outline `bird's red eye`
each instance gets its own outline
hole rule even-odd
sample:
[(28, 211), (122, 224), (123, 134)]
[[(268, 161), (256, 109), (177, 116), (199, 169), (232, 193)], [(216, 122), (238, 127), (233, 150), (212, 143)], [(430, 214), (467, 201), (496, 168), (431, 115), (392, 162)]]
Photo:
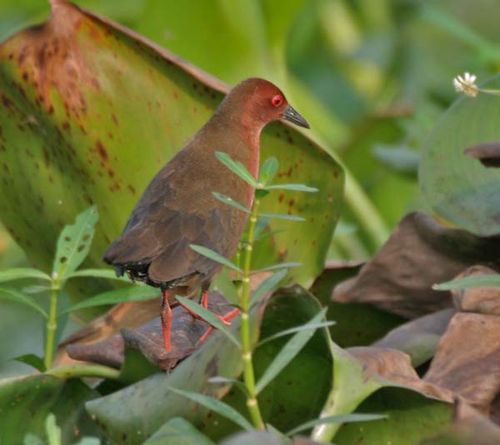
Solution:
[(283, 97), (280, 95), (276, 95), (272, 97), (271, 102), (274, 107), (279, 107), (283, 102)]

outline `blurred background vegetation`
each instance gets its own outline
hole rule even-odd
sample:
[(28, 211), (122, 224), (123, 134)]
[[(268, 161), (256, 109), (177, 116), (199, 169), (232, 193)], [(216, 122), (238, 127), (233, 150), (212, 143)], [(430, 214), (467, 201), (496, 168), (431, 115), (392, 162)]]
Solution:
[[(499, 0), (286, 0), (194, 0), (182, 2), (171, 0), (79, 0), (76, 4), (126, 25), (230, 84), (251, 76), (266, 77), (281, 86), (293, 104), (311, 123), (314, 138), (343, 163), (348, 173), (345, 209), (329, 253), (329, 259), (367, 259), (379, 247), (402, 216), (413, 209), (426, 209), (418, 190), (417, 171), (423, 142), (436, 120), (456, 97), (451, 84), (452, 78), (466, 70), (486, 79), (500, 70), (500, 36), (498, 30)], [(23, 365), (8, 362), (7, 358), (38, 350), (42, 333), (40, 319), (20, 306), (3, 302), (0, 317), (0, 375), (16, 374)], [(44, 0), (0, 0), (0, 36), (2, 40), (24, 27), (45, 20), (50, 8)], [(27, 259), (3, 229), (0, 233), (0, 269), (27, 265)], [(15, 343), (8, 334), (21, 325), (24, 329)]]

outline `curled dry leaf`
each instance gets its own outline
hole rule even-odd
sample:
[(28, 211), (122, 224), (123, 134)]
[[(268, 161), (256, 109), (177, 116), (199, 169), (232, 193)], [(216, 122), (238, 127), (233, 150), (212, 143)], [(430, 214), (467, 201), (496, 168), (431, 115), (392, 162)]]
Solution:
[[(119, 333), (121, 329), (138, 327), (159, 315), (159, 308), (160, 302), (158, 298), (153, 300), (134, 302), (127, 302), (116, 305), (105, 314), (97, 318), (85, 326), (68, 337), (59, 345), (56, 364), (60, 365), (72, 363), (74, 359), (68, 355), (67, 350), (70, 346), (73, 351), (74, 357), (79, 356), (79, 360), (98, 361), (96, 362), (112, 366), (116, 366), (123, 354), (123, 342), (115, 339), (111, 340), (112, 336)], [(103, 350), (101, 345), (97, 351), (92, 344), (99, 344), (103, 341), (108, 342), (110, 346), (106, 349), (110, 352), (105, 356), (101, 356), (99, 351)], [(84, 349), (88, 355), (85, 359), (80, 353)], [(90, 357), (100, 357), (100, 360), (95, 360)]]
[(500, 391), (500, 316), (469, 313), (457, 313), (452, 319), (446, 332), (439, 343), (436, 354), (427, 373), (424, 378), (425, 381), (447, 389), (464, 398), (469, 404), (483, 412), (488, 412), (491, 404)]
[(465, 154), (480, 161), (485, 167), (500, 167), (500, 142), (491, 142), (487, 143), (484, 143), (469, 147), (464, 150), (464, 154)]
[(362, 268), (357, 276), (342, 283), (335, 288), (333, 294), (333, 301), (370, 303), (397, 314), (411, 318), (449, 307), (452, 303), (448, 293), (431, 290), (433, 284), (446, 281), (451, 279), (470, 265), (488, 262), (495, 266), (500, 266), (498, 255), (500, 248), (500, 237), (482, 238), (461, 230), (445, 228), (430, 217), (421, 213), (411, 213), (402, 220), (389, 239), (373, 259)]
[[(458, 310), (464, 312), (472, 312), (496, 315), (500, 315), (500, 287), (486, 286), (467, 289), (455, 289), (451, 290), (454, 303)], [(474, 276), (490, 275), (498, 273), (496, 271), (488, 267), (477, 265), (469, 268), (455, 278), (462, 278)]]
[(439, 311), (413, 320), (399, 326), (387, 333), (384, 337), (373, 344), (373, 346), (385, 348), (391, 348), (399, 350), (409, 355), (413, 366), (418, 366), (424, 363), (433, 356), (439, 340), (444, 333), (450, 320), (456, 311), (451, 308)]
[(356, 347), (352, 348), (348, 348), (348, 352), (362, 363), (364, 372), (367, 378), (381, 379), (383, 383), (389, 386), (404, 386), (416, 391), (427, 397), (433, 398), (450, 403), (453, 401), (454, 397), (452, 391), (422, 380), (418, 375), (412, 366), (408, 355), (400, 351), (388, 348), (374, 347)]
[[(123, 364), (125, 346), (138, 350), (151, 362), (166, 370), (172, 369), (179, 361), (189, 355), (196, 349), (198, 341), (208, 328), (207, 322), (196, 319), (181, 306), (173, 307), (172, 338), (172, 349), (169, 353), (165, 352), (160, 321), (158, 317), (158, 301), (156, 306), (154, 319), (138, 327), (128, 327), (122, 326), (121, 334), (116, 334), (101, 341), (89, 344), (69, 344), (66, 348), (70, 358), (77, 360), (90, 361), (110, 366), (119, 367)], [(233, 309), (219, 293), (211, 292), (209, 300), (209, 309), (217, 314), (223, 315)]]

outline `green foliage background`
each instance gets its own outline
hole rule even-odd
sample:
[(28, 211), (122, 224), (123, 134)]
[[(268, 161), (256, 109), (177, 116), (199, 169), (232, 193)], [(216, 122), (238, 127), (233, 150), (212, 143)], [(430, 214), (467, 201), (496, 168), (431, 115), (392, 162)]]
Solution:
[[(248, 76), (264, 76), (282, 86), (290, 100), (312, 124), (314, 137), (342, 162), (348, 171), (345, 212), (330, 250), (330, 258), (362, 259), (368, 257), (381, 244), (397, 221), (409, 210), (425, 207), (419, 196), (416, 171), (423, 142), (437, 118), (455, 98), (450, 79), (466, 69), (485, 79), (500, 69), (498, 22), (493, 12), (499, 8), (496, 0), (439, 0), (433, 1), (399, 0), (292, 0), (285, 2), (270, 0), (194, 0), (187, 2), (168, 0), (82, 0), (77, 2), (81, 6), (125, 24), (231, 85)], [(21, 307), (3, 301), (0, 322), (0, 374), (11, 375), (23, 369), (5, 359), (27, 352), (37, 351), (41, 334), (41, 321)], [(45, 20), (49, 6), (42, 0), (1, 0), (0, 5), (0, 38), (4, 39), (22, 27)], [(0, 236), (0, 268), (26, 265), (24, 255), (4, 230)], [(9, 335), (18, 326), (23, 327), (15, 343)]]

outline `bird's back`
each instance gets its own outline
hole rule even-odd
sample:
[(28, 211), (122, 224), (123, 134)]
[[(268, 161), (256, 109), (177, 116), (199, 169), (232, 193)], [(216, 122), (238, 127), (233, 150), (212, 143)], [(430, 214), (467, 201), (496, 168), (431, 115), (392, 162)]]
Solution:
[(246, 214), (215, 199), (212, 192), (223, 193), (249, 206), (252, 194), (251, 188), (239, 178), (224, 167), (215, 157), (216, 150), (244, 153), (248, 151), (244, 140), (238, 137), (227, 138), (221, 124), (205, 127), (153, 178), (134, 209), (121, 236), (111, 244), (104, 256), (105, 261), (115, 266), (119, 273), (127, 272), (132, 277), (152, 285), (164, 287), (190, 286), (193, 280), (198, 284), (211, 278), (219, 268), (219, 264), (195, 252), (190, 248), (191, 244), (203, 245), (227, 257), (233, 254), (245, 225)]

